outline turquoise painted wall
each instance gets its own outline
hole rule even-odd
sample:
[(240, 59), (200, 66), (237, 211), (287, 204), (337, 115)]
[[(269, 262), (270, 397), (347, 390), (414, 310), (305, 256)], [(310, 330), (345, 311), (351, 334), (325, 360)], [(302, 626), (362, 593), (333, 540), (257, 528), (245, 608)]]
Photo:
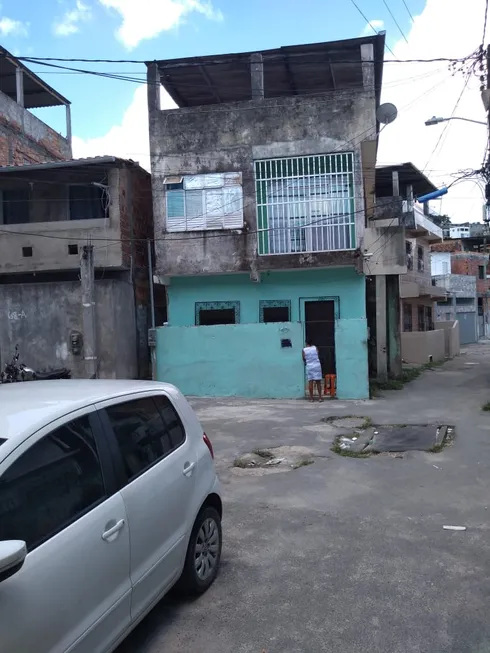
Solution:
[[(202, 344), (198, 347), (204, 347), (208, 339), (206, 330), (220, 328), (226, 330), (230, 327), (195, 327), (195, 302), (240, 301), (240, 325), (256, 325), (260, 328), (268, 325), (259, 325), (259, 300), (291, 300), (291, 322), (301, 322), (301, 300), (319, 297), (338, 297), (338, 319), (335, 326), (337, 378), (337, 396), (341, 399), (360, 399), (369, 397), (367, 350), (367, 326), (365, 317), (365, 277), (357, 274), (352, 267), (320, 270), (300, 270), (262, 273), (260, 283), (253, 283), (247, 274), (172, 278), (168, 290), (168, 305), (169, 327), (194, 327), (195, 335), (189, 336), (183, 328), (181, 339), (194, 338), (198, 341), (202, 336)], [(255, 334), (263, 331), (243, 330), (241, 342), (228, 343), (228, 359), (251, 358), (256, 376), (263, 367), (264, 346), (255, 340)], [(279, 394), (254, 394), (242, 395), (243, 380), (236, 378), (233, 366), (223, 361), (222, 374), (227, 377), (223, 386), (230, 389), (226, 394), (240, 396), (286, 396)], [(171, 336), (181, 358), (179, 363), (191, 371), (196, 351), (187, 351), (179, 343), (179, 336)], [(202, 365), (199, 373), (203, 375), (200, 388), (215, 382), (210, 368), (206, 374)], [(163, 348), (157, 349), (159, 369), (164, 370), (162, 357), (169, 350), (162, 344)], [(299, 324), (302, 342), (292, 344), (298, 358), (303, 344), (303, 325)], [(301, 388), (298, 397), (303, 395), (303, 370), (301, 370), (301, 384), (296, 378), (292, 386)], [(255, 391), (264, 391), (265, 386), (258, 384)], [(165, 369), (168, 375), (171, 366), (166, 364)], [(179, 373), (184, 382), (187, 376)], [(214, 394), (209, 391), (197, 394)], [(159, 380), (168, 380), (159, 375)]]
[(232, 301), (240, 301), (241, 323), (254, 323), (259, 321), (259, 300), (292, 300), (291, 322), (300, 321), (300, 298), (312, 298), (320, 296), (340, 296), (340, 319), (365, 318), (365, 277), (357, 274), (353, 268), (339, 268), (322, 270), (302, 270), (262, 273), (260, 283), (252, 283), (248, 274), (172, 278), (168, 289), (168, 314), (170, 326), (193, 326), (195, 322), (195, 302)]
[[(304, 374), (301, 353), (303, 334), (302, 325), (298, 323), (248, 324), (196, 327), (161, 327), (157, 329), (157, 379), (175, 384), (185, 395), (206, 396), (235, 396), (255, 398), (298, 398), (304, 394)], [(291, 339), (292, 348), (281, 348), (281, 339)]]

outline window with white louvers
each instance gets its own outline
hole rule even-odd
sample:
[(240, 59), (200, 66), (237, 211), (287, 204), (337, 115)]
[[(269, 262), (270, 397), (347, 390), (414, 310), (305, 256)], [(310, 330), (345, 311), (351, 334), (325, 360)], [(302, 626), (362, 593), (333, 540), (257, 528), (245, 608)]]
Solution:
[(243, 227), (243, 206), (242, 173), (219, 173), (189, 176), (184, 176), (180, 184), (168, 184), (166, 188), (166, 231), (171, 232), (195, 231), (229, 229), (238, 229)]

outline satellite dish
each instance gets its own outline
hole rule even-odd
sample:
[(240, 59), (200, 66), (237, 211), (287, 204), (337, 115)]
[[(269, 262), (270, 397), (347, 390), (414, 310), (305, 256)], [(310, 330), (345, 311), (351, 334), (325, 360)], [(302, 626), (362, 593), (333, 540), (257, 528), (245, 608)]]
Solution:
[(383, 124), (390, 124), (396, 119), (398, 111), (395, 105), (391, 103), (384, 103), (378, 107), (376, 113), (376, 117), (379, 122)]

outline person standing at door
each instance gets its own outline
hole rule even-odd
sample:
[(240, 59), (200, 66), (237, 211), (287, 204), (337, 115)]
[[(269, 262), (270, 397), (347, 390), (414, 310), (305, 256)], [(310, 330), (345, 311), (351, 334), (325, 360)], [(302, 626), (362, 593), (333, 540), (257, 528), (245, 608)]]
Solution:
[(322, 372), (321, 365), (319, 357), (318, 348), (307, 341), (302, 351), (302, 357), (306, 367), (306, 372), (308, 381), (309, 397), (310, 401), (314, 401), (314, 385), (316, 385), (320, 403), (322, 400), (322, 386), (321, 388)]

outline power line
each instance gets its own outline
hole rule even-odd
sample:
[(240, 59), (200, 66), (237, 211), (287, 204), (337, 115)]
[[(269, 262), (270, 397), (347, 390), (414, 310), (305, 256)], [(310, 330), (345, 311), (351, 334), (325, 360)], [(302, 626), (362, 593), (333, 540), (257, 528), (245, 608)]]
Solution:
[(403, 3), (413, 23), (415, 22), (414, 18), (407, 4), (406, 0), (402, 0)]
[[(358, 11), (366, 22), (376, 35), (378, 35), (378, 32), (367, 18), (355, 1), (356, 0), (351, 0), (351, 1), (354, 6)], [(385, 44), (386, 49), (394, 56), (392, 57), (396, 57), (396, 56), (389, 46)]]
[[(15, 58), (21, 61), (35, 63), (49, 62), (82, 63), (139, 64), (146, 65), (154, 63), (158, 64), (158, 60), (154, 60), (150, 61), (146, 60), (102, 59), (82, 58), (32, 57), (34, 56), (20, 56)], [(374, 59), (373, 61), (379, 63), (435, 63), (439, 62), (456, 63), (461, 63), (472, 57), (476, 58), (476, 54), (473, 51), (470, 55), (460, 58), (455, 58), (441, 57), (426, 59)], [(223, 62), (219, 60), (220, 55), (218, 55), (217, 60), (205, 61), (206, 57), (198, 57), (203, 61), (192, 61), (186, 62), (185, 66), (194, 67), (217, 65), (222, 65)], [(340, 63), (344, 64), (351, 63), (359, 64), (359, 59), (353, 59), (335, 60), (333, 63)], [(319, 59), (316, 63), (325, 63), (325, 59)], [(229, 60), (233, 60), (233, 55), (229, 55)], [(370, 27), (378, 34), (373, 26)]]
[[(444, 136), (447, 132), (451, 124), (451, 120), (448, 120), (445, 125), (438, 139), (434, 148), (431, 153), (423, 170), (425, 170), (429, 164), (436, 151)], [(471, 75), (467, 75), (466, 79), (461, 92), (457, 99), (453, 109), (450, 118), (454, 117), (460, 102), (469, 82), (470, 76)]]
[(390, 8), (387, 2), (387, 0), (383, 0), (383, 2), (387, 9), (390, 15), (401, 34), (406, 43), (408, 44), (408, 41), (403, 31), (395, 17)]
[(484, 19), (483, 27), (482, 44), (482, 48), (484, 47), (486, 32), (488, 14), (489, 2), (489, 0), (486, 0), (485, 6)]

